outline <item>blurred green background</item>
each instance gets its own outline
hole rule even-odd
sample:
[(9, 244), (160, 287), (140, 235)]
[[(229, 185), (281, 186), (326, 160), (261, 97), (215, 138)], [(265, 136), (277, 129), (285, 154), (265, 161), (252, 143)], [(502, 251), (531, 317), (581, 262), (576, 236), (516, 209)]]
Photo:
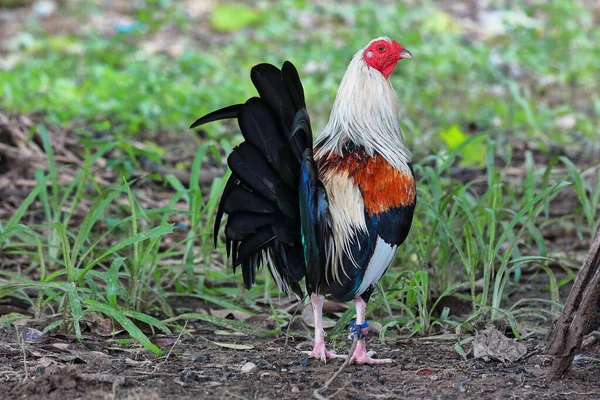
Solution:
[[(600, 65), (598, 14), (593, 2), (555, 1), (414, 2), (380, 1), (308, 1), (298, 0), (239, 2), (214, 1), (81, 1), (37, 2), (37, 7), (24, 8), (22, 22), (3, 20), (3, 49), (0, 76), (3, 109), (45, 113), (50, 123), (91, 125), (96, 129), (133, 135), (182, 132), (197, 116), (222, 105), (236, 102), (253, 94), (248, 71), (255, 63), (268, 62), (280, 65), (285, 59), (297, 64), (308, 95), (309, 108), (317, 133), (326, 121), (338, 83), (352, 55), (374, 37), (391, 36), (412, 51), (415, 59), (401, 64), (392, 79), (401, 100), (404, 128), (417, 155), (441, 140), (448, 129), (457, 124), (463, 131), (499, 127), (512, 137), (555, 141), (563, 145), (577, 145), (597, 137), (599, 107), (597, 70)], [(210, 127), (211, 138), (219, 135)]]

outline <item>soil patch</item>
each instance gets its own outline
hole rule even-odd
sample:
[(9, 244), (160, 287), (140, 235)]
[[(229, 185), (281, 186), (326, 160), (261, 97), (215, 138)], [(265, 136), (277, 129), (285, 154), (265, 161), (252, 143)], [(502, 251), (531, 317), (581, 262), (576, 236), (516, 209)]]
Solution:
[[(285, 338), (245, 339), (239, 342), (255, 347), (244, 351), (223, 348), (192, 338), (177, 341), (164, 352), (169, 356), (157, 357), (146, 351), (86, 339), (80, 344), (57, 337), (46, 337), (41, 343), (19, 342), (13, 334), (5, 332), (5, 339), (0, 346), (0, 381), (3, 388), (0, 398), (55, 399), (151, 399), (168, 398), (172, 399), (225, 398), (256, 399), (264, 398), (297, 399), (309, 398), (315, 388), (320, 387), (341, 365), (341, 361), (320, 362), (306, 359), (300, 350), (311, 346), (308, 340), (288, 340), (287, 345)], [(572, 369), (563, 380), (549, 384), (544, 381), (551, 359), (541, 353), (543, 344), (539, 338), (526, 339), (528, 354), (524, 360), (513, 364), (469, 359), (465, 361), (453, 348), (452, 343), (442, 343), (424, 340), (405, 340), (383, 345), (373, 338), (369, 344), (379, 357), (390, 357), (396, 361), (392, 366), (348, 366), (334, 384), (328, 395), (341, 390), (334, 398), (345, 399), (422, 398), (539, 398), (560, 399), (599, 398), (600, 346), (588, 349), (574, 361)], [(249, 372), (242, 372), (242, 366), (252, 362), (256, 367)], [(343, 343), (343, 347), (335, 349), (341, 353), (348, 349), (350, 343)], [(203, 337), (217, 341), (224, 339), (208, 335)]]

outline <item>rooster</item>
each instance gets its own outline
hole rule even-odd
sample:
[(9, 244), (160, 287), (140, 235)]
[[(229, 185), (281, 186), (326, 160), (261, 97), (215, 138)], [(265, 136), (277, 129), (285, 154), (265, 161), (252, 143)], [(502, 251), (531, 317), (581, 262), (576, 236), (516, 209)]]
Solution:
[(416, 202), (416, 189), (409, 150), (405, 146), (399, 123), (399, 104), (389, 78), (399, 60), (412, 58), (411, 53), (395, 41), (384, 36), (371, 41), (354, 55), (342, 79), (327, 125), (314, 143), (302, 85), (296, 68), (286, 60), (281, 69), (269, 64), (260, 64), (251, 69), (251, 79), (259, 94), (242, 104), (232, 105), (205, 115), (192, 124), (191, 129), (216, 120), (237, 118), (244, 141), (228, 156), (228, 165), (232, 172), (223, 191), (214, 224), (215, 246), (224, 214), (228, 215), (225, 232), (227, 254), (232, 260), (233, 268), (240, 266), (246, 288), (252, 287), (258, 267), (265, 264), (280, 289), (286, 294), (291, 291), (302, 297), (300, 282), (303, 278), (314, 310), (315, 332), (314, 347), (309, 356), (323, 361), (342, 356), (326, 350), (322, 320), (323, 297), (328, 294), (340, 301), (354, 300), (357, 316), (349, 328), (357, 343), (349, 362), (359, 364), (389, 364), (392, 359), (375, 359), (366, 349), (365, 338), (369, 327), (365, 316), (368, 301), (375, 286), (390, 266), (396, 250), (408, 236)]

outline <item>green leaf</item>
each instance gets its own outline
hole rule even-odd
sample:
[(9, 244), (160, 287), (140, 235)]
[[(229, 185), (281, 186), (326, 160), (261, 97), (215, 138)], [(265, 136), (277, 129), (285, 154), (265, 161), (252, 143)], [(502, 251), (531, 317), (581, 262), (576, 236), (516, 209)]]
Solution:
[(122, 265), (125, 261), (125, 257), (118, 257), (112, 261), (111, 265), (107, 274), (106, 281), (106, 295), (108, 303), (111, 307), (116, 307), (117, 305), (118, 277), (119, 271)]
[(79, 322), (83, 316), (83, 312), (81, 306), (81, 299), (79, 296), (74, 283), (70, 282), (61, 283), (67, 293), (68, 297), (68, 304), (72, 318), (73, 326), (77, 339), (81, 340), (82, 337)]
[(455, 351), (460, 355), (462, 356), (464, 360), (467, 360), (467, 354), (464, 350), (460, 343), (455, 343), (454, 346)]
[[(459, 165), (469, 167), (481, 167), (485, 165), (484, 160), (486, 152), (485, 147), (484, 137), (482, 136), (474, 139), (461, 149), (459, 153), (462, 159), (459, 163)], [(458, 125), (452, 125), (450, 128), (440, 131), (439, 136), (446, 144), (449, 152), (454, 150), (470, 139), (470, 136), (464, 133)]]
[(52, 331), (57, 328), (62, 324), (63, 320), (62, 318), (51, 323), (45, 327), (42, 331), (45, 334)]
[(223, 4), (215, 7), (210, 16), (210, 23), (213, 29), (223, 32), (230, 32), (242, 29), (257, 22), (259, 18), (259, 14), (249, 6), (244, 4)]
[(44, 125), (37, 125), (37, 129), (39, 133), (42, 140), (44, 150), (46, 154), (48, 162), (49, 173), (49, 177), (52, 184), (51, 188), (52, 190), (52, 200), (54, 205), (58, 205), (58, 170), (55, 163), (54, 154), (50, 137), (49, 133)]
[(23, 200), (18, 208), (11, 217), (6, 224), (3, 231), (0, 228), (0, 241), (3, 241), (5, 239), (5, 235), (11, 230), (11, 228), (18, 224), (22, 218), (29, 207), (38, 196), (43, 188), (44, 189), (48, 179), (47, 177), (40, 180), (34, 188), (24, 200)]
[(124, 313), (117, 309), (90, 299), (88, 299), (83, 301), (88, 306), (86, 311), (95, 311), (107, 315), (115, 320), (135, 339), (144, 347), (156, 354), (162, 354), (162, 351), (155, 345), (148, 338)]
[(158, 226), (149, 230), (141, 232), (126, 239), (114, 245), (80, 271), (75, 281), (80, 281), (85, 275), (85, 274), (106, 257), (111, 254), (112, 254), (121, 249), (135, 243), (158, 236), (172, 233), (173, 229), (173, 223), (165, 226)]
[(217, 342), (211, 341), (207, 339), (209, 342), (218, 346), (237, 350), (249, 350), (254, 348), (255, 347), (251, 345), (239, 344), (227, 343), (221, 342)]
[[(91, 230), (104, 211), (120, 193), (120, 191), (115, 190), (113, 191), (105, 191), (97, 196), (79, 227), (78, 233), (73, 244), (71, 258), (75, 263), (82, 248), (82, 244), (89, 238)], [(83, 261), (87, 255), (96, 245), (90, 245), (81, 257), (79, 262), (78, 267)]]
[(72, 259), (70, 257), (71, 252), (71, 248), (68, 236), (65, 228), (62, 223), (58, 222), (54, 224), (54, 225), (58, 233), (61, 242), (61, 246), (63, 254), (64, 264), (67, 271), (68, 281), (72, 283), (74, 279)]
[(462, 356), (464, 360), (467, 360), (467, 357), (468, 353), (464, 351), (463, 345), (467, 344), (472, 341), (475, 337), (468, 337), (454, 344), (454, 348), (457, 353)]
[(124, 310), (124, 314), (129, 317), (143, 322), (160, 330), (164, 333), (168, 335), (172, 334), (171, 330), (162, 322), (154, 317), (140, 312), (129, 310)]
[(270, 334), (270, 332), (256, 326), (247, 324), (243, 322), (223, 318), (205, 314), (195, 313), (186, 313), (179, 316), (179, 318), (190, 319), (196, 319), (211, 323), (215, 325), (232, 330), (239, 330), (239, 331), (251, 333), (262, 336), (266, 336)]

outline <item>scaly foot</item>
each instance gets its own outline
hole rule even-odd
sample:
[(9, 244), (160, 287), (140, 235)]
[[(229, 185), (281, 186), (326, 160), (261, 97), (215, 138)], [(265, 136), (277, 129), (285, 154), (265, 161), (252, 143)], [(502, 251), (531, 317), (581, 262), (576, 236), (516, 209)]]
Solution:
[(346, 358), (346, 355), (339, 355), (335, 353), (328, 351), (326, 348), (324, 340), (319, 341), (315, 340), (314, 346), (312, 351), (303, 351), (303, 353), (307, 354), (310, 358), (314, 358), (319, 359), (325, 363), (328, 359), (341, 358)]
[(370, 365), (379, 364), (388, 364), (394, 361), (391, 359), (376, 359), (372, 358), (373, 352), (367, 352), (366, 348), (366, 344), (364, 339), (359, 339), (356, 346), (355, 350), (350, 359), (349, 364), (366, 364)]
[(358, 338), (355, 349), (349, 361), (349, 364), (367, 364), (371, 365), (376, 364), (385, 364), (392, 363), (393, 359), (372, 359), (373, 352), (368, 353), (366, 349), (365, 337), (367, 336), (369, 326), (365, 318), (366, 308), (366, 303), (363, 298), (359, 296), (355, 299), (355, 303), (357, 315), (357, 319), (350, 324), (350, 339)]

